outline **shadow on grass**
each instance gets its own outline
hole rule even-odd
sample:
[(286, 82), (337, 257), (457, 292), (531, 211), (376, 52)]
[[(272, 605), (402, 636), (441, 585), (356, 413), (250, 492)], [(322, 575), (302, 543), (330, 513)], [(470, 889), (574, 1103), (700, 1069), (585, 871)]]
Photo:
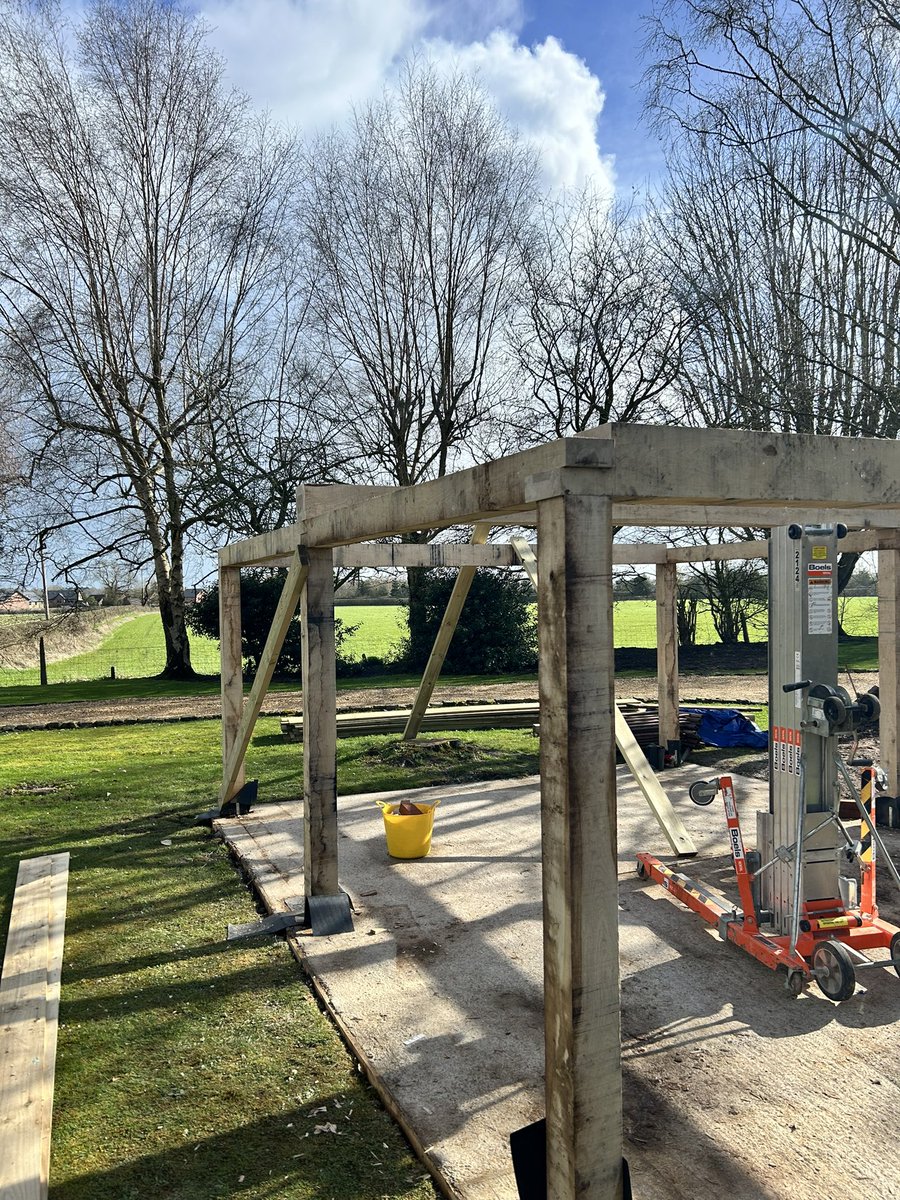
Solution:
[[(245, 994), (254, 995), (260, 992), (262, 970), (256, 961), (239, 969), (228, 970), (224, 963), (214, 975), (184, 979), (165, 978), (145, 984), (138, 977), (131, 985), (115, 991), (105, 989), (101, 995), (80, 999), (64, 999), (60, 1009), (61, 1021), (68, 1025), (104, 1019), (124, 1012), (142, 1013), (154, 1010), (161, 1013), (176, 1012), (203, 1001), (212, 978), (218, 996), (235, 998)], [(286, 974), (278, 979), (266, 978), (264, 987), (271, 996), (296, 986), (299, 978)], [(152, 961), (143, 966), (124, 963), (124, 974), (154, 969)], [(184, 952), (168, 961), (182, 962), (203, 957)], [(234, 951), (235, 942), (229, 946), (236, 955), (242, 951)], [(67, 971), (63, 982), (69, 983)]]
[[(393, 1150), (374, 1137), (370, 1123), (356, 1115), (338, 1096), (317, 1100), (316, 1111), (298, 1107), (270, 1115), (248, 1124), (239, 1124), (240, 1103), (222, 1131), (198, 1138), (187, 1130), (163, 1130), (159, 1140), (179, 1138), (183, 1142), (137, 1155), (118, 1165), (95, 1169), (51, 1185), (51, 1200), (169, 1200), (209, 1200), (248, 1193), (256, 1197), (301, 1197), (305, 1200), (370, 1200), (374, 1196), (401, 1196), (408, 1193), (423, 1194), (414, 1185), (424, 1172), (395, 1138)], [(314, 1130), (331, 1124), (338, 1132)]]

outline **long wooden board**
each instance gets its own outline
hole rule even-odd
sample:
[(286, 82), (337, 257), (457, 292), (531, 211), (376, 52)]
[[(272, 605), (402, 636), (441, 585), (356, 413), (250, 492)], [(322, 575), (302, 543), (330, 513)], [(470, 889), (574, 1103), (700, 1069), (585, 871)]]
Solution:
[(48, 1193), (50, 1140), (69, 857), (68, 852), (25, 860), (20, 863), (0, 986), (0, 1196), (5, 1200), (44, 1200)]
[[(422, 714), (417, 731), (451, 731), (465, 729), (522, 728), (532, 727), (539, 720), (539, 707), (536, 701), (515, 703), (472, 705), (452, 705), (428, 709)], [(410, 709), (337, 713), (337, 737), (368, 736), (379, 734), (400, 734), (406, 729), (410, 716)], [(286, 716), (281, 719), (281, 730), (290, 740), (303, 741), (303, 716)]]
[(690, 856), (697, 854), (697, 848), (652, 769), (619, 708), (615, 704), (615, 738), (617, 746), (674, 852), (679, 855)]

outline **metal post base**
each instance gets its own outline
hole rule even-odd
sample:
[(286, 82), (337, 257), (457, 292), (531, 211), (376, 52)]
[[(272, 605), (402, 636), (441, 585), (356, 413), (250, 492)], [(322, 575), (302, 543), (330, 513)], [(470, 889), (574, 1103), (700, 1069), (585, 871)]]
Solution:
[[(547, 1200), (546, 1169), (546, 1119), (544, 1118), (512, 1132), (510, 1136), (510, 1146), (519, 1200)], [(622, 1159), (622, 1200), (633, 1200), (627, 1159)]]

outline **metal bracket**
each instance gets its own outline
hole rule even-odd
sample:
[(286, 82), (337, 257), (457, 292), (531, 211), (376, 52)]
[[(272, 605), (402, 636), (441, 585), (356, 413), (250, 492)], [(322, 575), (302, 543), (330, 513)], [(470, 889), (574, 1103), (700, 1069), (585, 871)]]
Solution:
[(306, 924), (305, 915), (306, 902), (304, 897), (296, 897), (285, 901), (288, 911), (276, 913), (254, 922), (228, 925), (226, 940), (231, 941), (261, 935), (275, 935), (302, 927)]
[(327, 936), (354, 931), (350, 897), (343, 891), (336, 895), (295, 897), (285, 901), (287, 911), (275, 913), (252, 923), (227, 925), (227, 941), (261, 935), (273, 935), (292, 932), (301, 928), (310, 930), (313, 936)]
[[(509, 1139), (515, 1179), (519, 1200), (547, 1200), (546, 1165), (546, 1117), (512, 1132)], [(633, 1200), (628, 1161), (622, 1158), (622, 1200)]]
[(350, 898), (345, 892), (340, 892), (336, 895), (319, 895), (306, 897), (306, 913), (313, 936), (327, 936), (354, 931)]
[(230, 799), (226, 801), (218, 808), (213, 808), (195, 817), (195, 824), (203, 824), (211, 827), (214, 820), (246, 815), (250, 812), (257, 799), (259, 780), (249, 780)]

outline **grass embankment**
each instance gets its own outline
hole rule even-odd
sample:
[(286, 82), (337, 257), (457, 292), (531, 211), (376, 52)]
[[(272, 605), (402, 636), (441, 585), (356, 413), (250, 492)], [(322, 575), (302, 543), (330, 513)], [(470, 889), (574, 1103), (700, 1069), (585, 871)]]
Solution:
[[(235, 1196), (284, 1200), (422, 1200), (435, 1194), (401, 1137), (357, 1072), (283, 942), (225, 943), (226, 924), (254, 920), (255, 908), (221, 845), (191, 819), (211, 803), (217, 784), (220, 727), (211, 720), (172, 728), (151, 725), (6, 735), (0, 739), (0, 925), (5, 933), (18, 859), (66, 849), (72, 854), (65, 948), (51, 1176), (53, 1200), (203, 1200)], [(390, 738), (352, 739), (339, 743), (338, 785), (343, 792), (468, 779), (514, 776), (536, 771), (537, 741), (523, 731), (465, 733), (451, 760), (418, 747), (398, 765)], [(282, 743), (276, 719), (262, 720), (248, 754), (248, 770), (260, 778), (261, 800), (296, 796), (303, 749)], [(338, 1132), (314, 1132), (331, 1124)], [(373, 829), (380, 818), (373, 804)]]
[(7, 677), (14, 678), (28, 671), (38, 678), (39, 642), (43, 638), (46, 660), (49, 665), (88, 656), (110, 640), (118, 628), (134, 620), (138, 611), (125, 606), (82, 610), (76, 612), (54, 611), (45, 619), (42, 613), (0, 614), (0, 683)]
[[(53, 616), (49, 625), (29, 615), (0, 618), (0, 664), (0, 687), (39, 684), (37, 638), (47, 629), (48, 682), (59, 683), (110, 678), (112, 668), (118, 679), (145, 679), (161, 672), (165, 664), (165, 645), (159, 613), (125, 609), (96, 610)], [(338, 606), (335, 613), (347, 627), (358, 627), (342, 647), (346, 658), (357, 661), (365, 655), (389, 659), (398, 647), (404, 631), (401, 621), (406, 610), (399, 606), (372, 607)], [(192, 633), (190, 637), (192, 665), (200, 675), (217, 676), (220, 666), (218, 642)]]
[[(135, 614), (118, 610), (119, 615), (100, 642), (81, 652), (62, 657), (48, 663), (48, 680), (52, 683), (90, 679), (109, 678), (113, 667), (118, 678), (143, 678), (158, 674), (165, 667), (165, 646), (160, 614), (152, 612)], [(191, 639), (192, 664), (199, 673), (213, 675), (219, 672), (219, 644), (213, 640), (193, 635)], [(39, 672), (36, 666), (23, 670), (0, 670), (0, 686), (39, 684)], [(94, 612), (68, 614), (74, 628), (82, 617), (92, 617)]]

